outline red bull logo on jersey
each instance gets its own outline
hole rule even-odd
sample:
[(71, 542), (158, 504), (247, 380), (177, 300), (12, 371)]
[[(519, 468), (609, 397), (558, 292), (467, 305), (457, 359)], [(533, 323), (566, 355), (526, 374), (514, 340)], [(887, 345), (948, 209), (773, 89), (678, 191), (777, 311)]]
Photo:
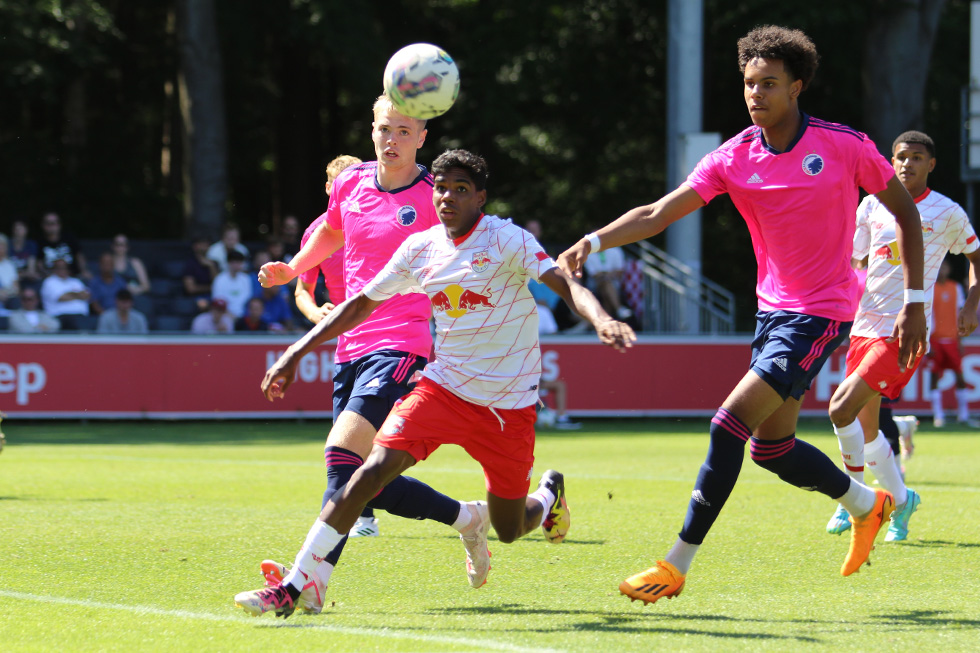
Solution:
[(873, 252), (872, 259), (875, 260), (883, 259), (893, 266), (899, 266), (901, 263), (897, 242), (893, 242), (886, 245), (881, 246)]
[(476, 272), (483, 272), (488, 269), (491, 261), (487, 251), (483, 250), (474, 254), (471, 260), (471, 269)]
[(921, 225), (923, 234), (931, 234), (935, 232), (934, 228), (932, 224), (923, 222)]
[(491, 300), (492, 293), (488, 289), (484, 295), (455, 284), (451, 284), (442, 291), (435, 293), (430, 299), (434, 312), (444, 312), (448, 317), (457, 318), (463, 316), (469, 311), (495, 307)]

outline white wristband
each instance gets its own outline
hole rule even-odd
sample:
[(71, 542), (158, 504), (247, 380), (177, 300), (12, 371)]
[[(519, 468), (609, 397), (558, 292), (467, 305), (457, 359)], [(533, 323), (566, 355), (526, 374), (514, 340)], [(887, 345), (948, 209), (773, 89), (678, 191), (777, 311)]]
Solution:
[(924, 303), (925, 299), (924, 290), (904, 289), (904, 304), (915, 303)]
[(600, 241), (598, 235), (594, 232), (588, 234), (584, 237), (589, 243), (591, 248), (591, 252), (594, 253), (599, 252), (601, 248)]

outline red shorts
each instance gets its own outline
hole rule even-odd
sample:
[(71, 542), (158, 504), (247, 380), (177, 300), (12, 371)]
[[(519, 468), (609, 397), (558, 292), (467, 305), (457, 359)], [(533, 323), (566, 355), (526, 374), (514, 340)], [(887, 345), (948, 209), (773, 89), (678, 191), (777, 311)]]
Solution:
[(851, 336), (846, 359), (846, 377), (855, 373), (871, 387), (885, 397), (892, 399), (898, 398), (902, 390), (906, 386), (921, 362), (920, 357), (911, 368), (902, 373), (899, 368), (899, 345), (897, 340), (890, 343), (884, 338), (870, 338)]
[(487, 492), (504, 499), (522, 498), (528, 494), (534, 457), (536, 411), (534, 405), (518, 409), (491, 409), (471, 403), (453, 394), (428, 378), (423, 378), (410, 393), (397, 402), (375, 438), (375, 443), (387, 448), (405, 451), (418, 461), (424, 460), (442, 444), (458, 444), (483, 466)]
[(958, 343), (955, 339), (930, 339), (930, 354), (931, 360), (930, 367), (930, 371), (934, 378), (938, 378), (945, 370), (950, 369), (957, 373), (961, 373), (962, 359)]

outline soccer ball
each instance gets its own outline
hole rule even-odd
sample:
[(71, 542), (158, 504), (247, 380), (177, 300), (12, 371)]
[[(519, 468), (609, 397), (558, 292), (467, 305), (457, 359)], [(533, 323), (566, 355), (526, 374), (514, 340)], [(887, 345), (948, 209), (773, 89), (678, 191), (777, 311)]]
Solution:
[(399, 113), (410, 117), (425, 120), (442, 115), (450, 109), (458, 96), (459, 86), (459, 71), (452, 58), (442, 49), (432, 44), (416, 43), (403, 48), (390, 57), (384, 73), (383, 82), (385, 91)]

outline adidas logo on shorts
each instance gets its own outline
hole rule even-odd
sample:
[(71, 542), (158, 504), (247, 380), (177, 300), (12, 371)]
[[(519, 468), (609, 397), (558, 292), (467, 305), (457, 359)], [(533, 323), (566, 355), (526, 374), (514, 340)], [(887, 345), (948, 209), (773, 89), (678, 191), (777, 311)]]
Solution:
[(787, 368), (788, 363), (786, 357), (779, 357), (774, 359), (773, 358), (773, 363), (785, 372)]

